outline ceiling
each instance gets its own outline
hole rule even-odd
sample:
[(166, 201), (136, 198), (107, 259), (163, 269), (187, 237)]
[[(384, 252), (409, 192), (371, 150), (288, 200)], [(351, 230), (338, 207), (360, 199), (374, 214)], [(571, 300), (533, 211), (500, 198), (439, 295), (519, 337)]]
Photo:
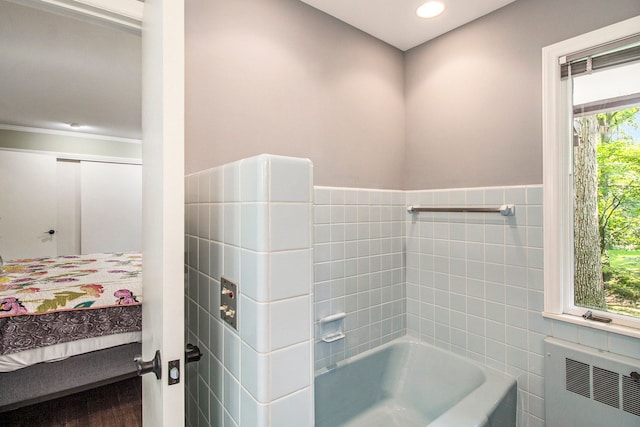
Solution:
[[(79, 17), (52, 13), (51, 11), (0, 0), (0, 95), (0, 125), (56, 130), (132, 139), (141, 139), (141, 36), (133, 30), (125, 30)], [(69, 123), (81, 124), (77, 129), (70, 128)]]
[[(78, 15), (62, 14), (53, 9), (43, 7), (40, 1), (21, 0), (20, 4), (14, 1), (0, 0), (0, 95), (0, 128), (34, 128), (73, 132), (137, 140), (141, 139), (141, 40), (139, 32), (123, 29)], [(426, 20), (416, 17), (415, 10), (424, 0), (301, 0), (404, 51), (506, 5), (515, 0), (442, 0), (447, 5), (444, 13), (438, 17)], [(81, 127), (71, 128), (70, 123), (78, 123)]]
[(300, 0), (306, 3), (404, 51), (416, 46), (465, 24), (509, 4), (516, 0), (439, 0), (446, 5), (444, 12), (437, 17), (428, 19), (419, 18), (416, 14), (416, 9), (427, 0)]

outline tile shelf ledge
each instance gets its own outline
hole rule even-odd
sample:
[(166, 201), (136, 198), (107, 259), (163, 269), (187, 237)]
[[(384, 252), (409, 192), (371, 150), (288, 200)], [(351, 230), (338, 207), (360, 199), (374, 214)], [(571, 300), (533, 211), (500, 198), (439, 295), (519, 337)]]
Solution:
[(567, 314), (558, 314), (543, 311), (541, 314), (545, 318), (573, 324), (580, 326), (596, 329), (607, 332), (636, 338), (640, 338), (640, 329), (635, 328), (614, 323), (603, 323), (586, 320), (579, 316)]

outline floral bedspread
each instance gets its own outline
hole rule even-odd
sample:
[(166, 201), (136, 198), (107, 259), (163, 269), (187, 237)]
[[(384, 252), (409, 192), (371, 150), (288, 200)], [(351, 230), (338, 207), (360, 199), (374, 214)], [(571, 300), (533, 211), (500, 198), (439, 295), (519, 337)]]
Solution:
[(141, 280), (142, 256), (139, 252), (79, 255), (50, 258), (23, 259), (6, 262), (0, 274), (0, 318), (5, 317), (40, 314), (71, 310), (91, 309), (127, 305), (138, 305), (142, 303), (142, 284)]

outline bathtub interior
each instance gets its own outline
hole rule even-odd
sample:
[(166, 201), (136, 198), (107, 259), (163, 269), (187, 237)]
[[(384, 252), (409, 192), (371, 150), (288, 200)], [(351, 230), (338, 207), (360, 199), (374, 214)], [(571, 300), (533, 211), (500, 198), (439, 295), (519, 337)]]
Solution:
[(414, 344), (401, 340), (379, 348), (371, 350), (352, 359), (340, 363), (332, 369), (321, 371), (315, 378), (316, 427), (361, 426), (400, 426), (427, 425), (459, 402), (485, 382), (485, 376), (483, 370), (457, 356), (436, 350), (428, 345)]
[(393, 369), (387, 370), (394, 358), (394, 348), (388, 347), (381, 351), (370, 354), (362, 363), (341, 363), (332, 369), (326, 370), (315, 378), (315, 399), (316, 427), (324, 427), (342, 425), (366, 411), (380, 402), (389, 398), (390, 392), (390, 380), (393, 376)]
[(412, 345), (408, 343), (402, 343), (401, 346), (407, 349), (407, 356), (404, 361), (400, 361), (402, 367), (402, 374), (396, 379), (395, 390), (395, 398), (406, 405), (417, 409), (431, 420), (435, 419), (484, 383), (485, 375), (479, 367), (465, 362), (462, 358), (446, 352), (434, 351), (431, 347), (424, 345)]

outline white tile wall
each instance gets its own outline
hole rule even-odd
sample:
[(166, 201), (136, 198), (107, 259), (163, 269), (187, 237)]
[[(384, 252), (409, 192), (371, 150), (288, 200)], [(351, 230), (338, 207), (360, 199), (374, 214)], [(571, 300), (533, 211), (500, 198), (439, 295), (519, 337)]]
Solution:
[[(640, 340), (543, 318), (542, 186), (524, 186), (417, 191), (410, 192), (324, 187), (314, 188), (315, 205), (310, 206), (312, 175), (305, 165), (274, 156), (260, 156), (188, 177), (186, 215), (188, 338), (206, 349), (202, 362), (188, 369), (188, 412), (191, 425), (242, 426), (300, 426), (313, 424), (312, 370), (331, 364), (407, 333), (515, 376), (519, 385), (519, 426), (544, 426), (543, 337), (552, 336), (635, 358), (640, 351)], [(217, 311), (220, 274), (240, 281), (242, 314), (239, 335), (220, 322)], [(406, 205), (499, 205), (507, 202), (517, 205), (514, 218), (482, 213), (406, 213)], [(346, 339), (330, 344), (320, 341), (318, 319), (337, 312), (345, 312)], [(313, 235), (304, 232), (304, 224), (313, 221)], [(315, 359), (311, 363), (311, 339), (315, 344)], [(313, 313), (304, 312), (313, 302)], [(312, 276), (313, 294), (308, 288)]]
[[(314, 223), (314, 269), (316, 346), (315, 351), (315, 369), (324, 367), (374, 347), (406, 333), (403, 244), (405, 231), (405, 207), (404, 192), (396, 191), (322, 187), (316, 186), (315, 190)], [(319, 319), (340, 312), (347, 313), (343, 324), (347, 338), (331, 343), (321, 341)]]
[(542, 341), (546, 334), (529, 323), (547, 329), (547, 322), (541, 318), (543, 303), (541, 186), (500, 187), (428, 191), (412, 191), (406, 193), (408, 205), (495, 206), (507, 203), (516, 205), (516, 216), (504, 217), (497, 213), (418, 213), (407, 216), (407, 303), (408, 333), (438, 346), (481, 362), (517, 377), (520, 395), (521, 425), (539, 425), (544, 422), (543, 405), (543, 358)]
[[(203, 353), (201, 361), (187, 367), (187, 423), (191, 426), (313, 426), (312, 306), (311, 265), (312, 166), (309, 160), (266, 155), (261, 155), (188, 176), (186, 180), (187, 281), (186, 285), (187, 341), (199, 345)], [(219, 291), (221, 275), (239, 284), (238, 332), (219, 319)]]

